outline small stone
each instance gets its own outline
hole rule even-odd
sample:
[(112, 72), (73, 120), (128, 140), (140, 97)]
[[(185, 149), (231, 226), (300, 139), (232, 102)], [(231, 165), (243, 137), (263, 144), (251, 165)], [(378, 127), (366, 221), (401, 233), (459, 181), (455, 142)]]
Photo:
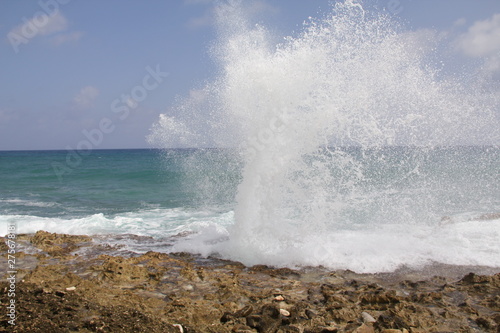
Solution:
[(402, 333), (404, 332), (398, 329), (385, 329), (380, 332), (382, 333)]
[(273, 298), (275, 299), (273, 300), (278, 301), (283, 301), (286, 299), (281, 295), (279, 295)]
[(364, 323), (373, 323), (377, 321), (370, 315), (370, 314), (366, 312), (362, 312), (361, 315)]
[(284, 309), (280, 309), (279, 311), (281, 315), (286, 316), (284, 317), (288, 317), (290, 316), (290, 312)]
[(76, 290), (76, 287), (74, 286), (70, 287), (68, 287), (67, 286), (66, 291), (72, 291)]
[(317, 314), (314, 310), (308, 309), (306, 309), (305, 312), (306, 316), (308, 319), (312, 319), (317, 316)]
[(194, 289), (194, 287), (192, 285), (188, 284), (189, 285), (185, 285), (181, 287), (186, 291), (193, 291)]

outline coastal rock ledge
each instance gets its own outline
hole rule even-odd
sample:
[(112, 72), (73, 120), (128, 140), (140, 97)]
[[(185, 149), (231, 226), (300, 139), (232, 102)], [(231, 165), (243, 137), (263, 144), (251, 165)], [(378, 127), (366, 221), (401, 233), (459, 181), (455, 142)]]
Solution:
[(439, 276), (429, 275), (429, 268), (422, 272), (410, 271), (388, 274), (358, 274), (348, 271), (329, 271), (325, 269), (308, 267), (298, 270), (262, 266), (246, 267), (240, 263), (214, 258), (205, 258), (185, 253), (165, 253), (150, 252), (140, 255), (117, 251), (117, 247), (107, 246), (87, 236), (70, 236), (39, 231), (35, 235), (17, 235), (15, 289), (15, 297), (8, 296), (12, 281), (8, 281), (8, 268), (6, 239), (2, 239), (0, 264), (4, 275), (0, 283), (1, 293), (1, 308), (5, 310), (11, 300), (15, 298), (16, 308), (15, 326), (11, 324), (4, 310), (0, 322), (0, 332), (168, 332), (310, 333), (343, 332), (419, 333), (424, 332), (500, 332), (500, 273), (486, 275), (470, 274)]

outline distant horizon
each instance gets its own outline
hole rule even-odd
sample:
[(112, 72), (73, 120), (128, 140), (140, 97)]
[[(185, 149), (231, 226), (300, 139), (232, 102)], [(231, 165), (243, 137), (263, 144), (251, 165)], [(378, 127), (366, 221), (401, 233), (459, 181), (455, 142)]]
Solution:
[[(328, 146), (328, 148), (342, 149), (355, 148), (375, 149), (384, 148), (411, 148), (434, 149), (461, 148), (459, 147), (468, 148), (478, 147), (483, 148), (500, 148), (500, 145), (493, 144), (483, 145), (476, 144), (462, 145), (437, 145), (433, 146), (423, 145), (422, 146), (416, 145), (367, 145), (368, 146), (354, 145)], [(92, 149), (89, 154), (87, 151), (85, 156), (90, 155), (93, 151), (97, 152), (102, 151), (131, 150), (208, 150), (223, 150), (227, 149), (242, 150), (238, 147), (166, 147), (162, 148), (156, 147), (145, 147), (143, 148), (108, 148)], [(76, 151), (71, 149), (28, 149), (6, 150), (0, 149), (0, 152), (71, 152)], [(317, 148), (325, 148), (321, 146)]]

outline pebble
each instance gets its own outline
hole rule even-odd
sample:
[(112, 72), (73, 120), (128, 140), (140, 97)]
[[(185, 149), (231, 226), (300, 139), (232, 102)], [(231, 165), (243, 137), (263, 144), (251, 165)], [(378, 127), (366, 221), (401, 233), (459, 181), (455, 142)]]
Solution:
[(72, 291), (76, 290), (76, 287), (72, 286), (73, 287), (68, 287), (67, 286), (66, 291)]
[(373, 323), (377, 321), (370, 315), (370, 314), (366, 312), (362, 312), (361, 315), (364, 323)]
[(275, 297), (274, 300), (277, 301), (283, 301), (286, 299), (281, 295), (279, 295)]
[(284, 309), (280, 309), (280, 314), (286, 317), (289, 317), (290, 316), (290, 312)]

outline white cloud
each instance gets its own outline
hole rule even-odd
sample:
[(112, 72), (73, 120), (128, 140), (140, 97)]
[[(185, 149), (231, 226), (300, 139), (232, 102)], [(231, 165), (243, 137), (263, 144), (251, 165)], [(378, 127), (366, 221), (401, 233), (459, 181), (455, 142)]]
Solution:
[(93, 102), (98, 96), (100, 92), (99, 91), (96, 87), (91, 86), (87, 86), (83, 88), (82, 88), (79, 93), (75, 96), (73, 100), (76, 106), (83, 109), (89, 108), (93, 106)]
[(469, 28), (467, 32), (461, 35), (458, 40), (458, 46), (465, 55), (472, 57), (486, 57), (496, 55), (500, 50), (500, 14), (495, 14), (489, 19), (481, 21), (477, 21)]
[(464, 26), (467, 22), (468, 21), (464, 18), (459, 18), (461, 19), (456, 20), (453, 25), (453, 27), (457, 27)]
[(19, 46), (29, 43), (33, 39), (37, 37), (45, 37), (47, 41), (53, 45), (58, 46), (65, 43), (78, 41), (83, 36), (83, 32), (77, 31), (74, 32), (68, 31), (69, 25), (68, 21), (61, 11), (57, 10), (50, 14), (40, 11), (34, 14), (32, 18), (28, 20), (25, 16), (22, 19), (23, 23), (12, 29), (7, 35), (10, 43), (16, 53), (19, 52)]
[(49, 16), (49, 18), (48, 23), (41, 27), (39, 32), (43, 35), (49, 35), (58, 32), (67, 30), (68, 26), (68, 22), (66, 18), (64, 17), (60, 11), (56, 11), (54, 14)]

